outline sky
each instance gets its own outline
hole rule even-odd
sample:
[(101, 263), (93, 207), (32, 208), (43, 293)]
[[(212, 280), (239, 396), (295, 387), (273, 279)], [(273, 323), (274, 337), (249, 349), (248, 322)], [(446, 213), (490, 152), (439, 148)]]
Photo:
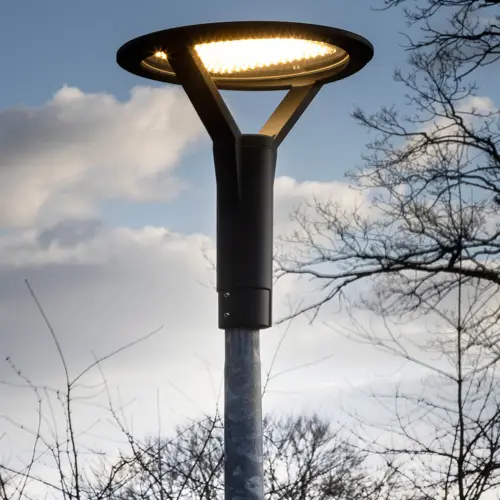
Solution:
[[(154, 336), (101, 364), (111, 391), (132, 402), (126, 409), (139, 436), (157, 432), (159, 405), (163, 429), (204, 412), (213, 412), (218, 400), (223, 368), (223, 332), (218, 330), (214, 277), (203, 251), (213, 256), (215, 227), (215, 182), (209, 137), (181, 89), (151, 82), (124, 72), (115, 62), (116, 50), (129, 39), (148, 32), (186, 24), (235, 20), (280, 20), (324, 24), (353, 31), (372, 41), (376, 56), (359, 74), (323, 88), (279, 149), (275, 194), (275, 233), (290, 229), (288, 214), (300, 202), (335, 197), (350, 206), (360, 200), (342, 176), (360, 163), (368, 136), (350, 117), (355, 105), (374, 112), (381, 104), (403, 104), (404, 90), (391, 79), (394, 68), (404, 64), (403, 19), (399, 11), (375, 12), (376, 0), (281, 0), (248, 2), (187, 0), (181, 2), (116, 0), (82, 2), (21, 0), (0, 3), (0, 32), (7, 43), (0, 44), (0, 59), (4, 61), (0, 97), (0, 353), (0, 393), (9, 417), (33, 426), (36, 404), (30, 391), (13, 385), (18, 369), (35, 384), (63, 387), (64, 372), (48, 329), (24, 281), (28, 279), (55, 331), (73, 377), (96, 359), (163, 326)], [(264, 379), (279, 348), (264, 401), (264, 411), (283, 412), (317, 409), (341, 420), (340, 397), (371, 381), (400, 375), (402, 362), (344, 339), (324, 323), (310, 324), (300, 317), (286, 329), (283, 325), (261, 332)], [(257, 132), (284, 94), (223, 92), (223, 96), (243, 132)], [(301, 285), (286, 279), (275, 289), (275, 319), (288, 313), (289, 300)], [(77, 419), (82, 428), (102, 410), (83, 398)], [(95, 369), (85, 376), (83, 393), (104, 376)], [(14, 427), (4, 420), (8, 443), (15, 450)], [(326, 321), (340, 322), (340, 317), (332, 308)]]

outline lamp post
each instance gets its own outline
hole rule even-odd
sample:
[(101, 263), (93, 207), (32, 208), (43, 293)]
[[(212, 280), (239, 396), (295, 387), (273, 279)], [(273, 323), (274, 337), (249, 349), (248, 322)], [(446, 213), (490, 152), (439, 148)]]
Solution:
[[(353, 33), (328, 27), (301, 23), (250, 21), (205, 24), (174, 28), (145, 35), (125, 43), (117, 52), (117, 62), (124, 70), (149, 79), (182, 85), (212, 140), (217, 187), (217, 286), (219, 309), (218, 324), (225, 332), (224, 450), (225, 500), (263, 500), (263, 466), (261, 380), (259, 344), (259, 331), (272, 326), (273, 191), (278, 147), (323, 85), (350, 76), (364, 67), (373, 56), (373, 47), (366, 39)], [(219, 90), (289, 90), (258, 134), (242, 134), (220, 95)]]

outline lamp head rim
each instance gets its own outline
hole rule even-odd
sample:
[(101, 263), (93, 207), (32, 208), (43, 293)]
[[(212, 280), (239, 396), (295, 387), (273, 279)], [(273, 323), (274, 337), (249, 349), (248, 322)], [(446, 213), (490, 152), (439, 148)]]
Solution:
[(293, 22), (269, 21), (232, 21), (182, 26), (154, 32), (134, 38), (120, 47), (116, 57), (118, 65), (130, 73), (152, 80), (175, 84), (180, 84), (175, 75), (157, 71), (142, 62), (159, 50), (173, 50), (180, 46), (192, 46), (203, 43), (225, 40), (235, 40), (245, 38), (266, 38), (274, 36), (287, 36), (330, 44), (343, 50), (348, 56), (334, 71), (270, 79), (251, 79), (240, 81), (229, 78), (223, 79), (213, 78), (218, 90), (287, 90), (294, 86), (306, 85), (314, 83), (326, 84), (343, 79), (359, 71), (372, 59), (374, 52), (372, 44), (362, 36), (345, 30), (321, 25)]

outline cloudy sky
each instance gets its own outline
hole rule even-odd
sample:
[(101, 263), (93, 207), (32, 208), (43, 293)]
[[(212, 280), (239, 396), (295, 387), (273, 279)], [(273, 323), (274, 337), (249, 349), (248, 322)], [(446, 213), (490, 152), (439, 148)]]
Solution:
[[(375, 58), (361, 73), (323, 89), (280, 148), (276, 184), (276, 234), (287, 229), (290, 209), (307, 199), (336, 197), (351, 205), (358, 200), (342, 179), (345, 172), (358, 164), (368, 136), (349, 118), (355, 104), (374, 111), (381, 104), (402, 104), (404, 90), (392, 81), (392, 71), (405, 63), (400, 32), (406, 27), (398, 11), (373, 12), (376, 0), (255, 1), (250, 2), (187, 0), (182, 2), (115, 0), (84, 2), (22, 0), (0, 5), (0, 31), (7, 42), (0, 44), (0, 59), (4, 61), (0, 99), (0, 360), (2, 413), (32, 426), (37, 403), (30, 391), (10, 384), (23, 382), (14, 372), (11, 363), (35, 384), (63, 387), (65, 375), (54, 344), (24, 280), (28, 279), (57, 335), (73, 377), (96, 359), (163, 326), (152, 338), (101, 364), (112, 392), (134, 402), (126, 409), (137, 434), (156, 433), (158, 396), (163, 427), (215, 409), (223, 369), (223, 332), (218, 330), (214, 278), (203, 252), (213, 255), (215, 220), (215, 182), (209, 138), (186, 97), (178, 88), (152, 83), (124, 72), (115, 63), (115, 52), (122, 43), (144, 33), (179, 25), (230, 20), (282, 20), (326, 24), (357, 32), (375, 44)], [(338, 406), (339, 387), (347, 391), (376, 377), (393, 376), (402, 363), (347, 341), (323, 324), (310, 325), (300, 318), (291, 325), (277, 357), (264, 403), (265, 410), (279, 412), (317, 408), (341, 418)], [(282, 93), (223, 93), (243, 132), (256, 132), (282, 97)], [(286, 327), (280, 326), (262, 333), (263, 370), (266, 375)], [(297, 284), (287, 281), (276, 288), (275, 319), (287, 313), (289, 295), (297, 291)], [(82, 427), (98, 409), (82, 401), (78, 409)], [(94, 369), (80, 381), (88, 386), (101, 380), (102, 375)], [(1, 425), (10, 437), (13, 429), (6, 420)], [(341, 321), (332, 310), (330, 321)]]

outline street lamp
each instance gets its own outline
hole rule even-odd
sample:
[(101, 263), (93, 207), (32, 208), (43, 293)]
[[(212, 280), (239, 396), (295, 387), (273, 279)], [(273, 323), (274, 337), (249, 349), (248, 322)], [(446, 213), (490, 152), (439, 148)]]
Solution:
[[(302, 23), (250, 21), (216, 23), (178, 27), (141, 36), (123, 45), (117, 53), (117, 62), (124, 70), (149, 79), (182, 85), (212, 139), (217, 189), (217, 289), (219, 300), (219, 328), (225, 329), (225, 468), (225, 500), (263, 500), (263, 473), (261, 379), (259, 344), (259, 330), (272, 326), (273, 189), (277, 152), (277, 148), (324, 84), (346, 78), (363, 68), (373, 56), (373, 46), (361, 36), (339, 29)], [(258, 134), (241, 134), (218, 90), (289, 90)]]

